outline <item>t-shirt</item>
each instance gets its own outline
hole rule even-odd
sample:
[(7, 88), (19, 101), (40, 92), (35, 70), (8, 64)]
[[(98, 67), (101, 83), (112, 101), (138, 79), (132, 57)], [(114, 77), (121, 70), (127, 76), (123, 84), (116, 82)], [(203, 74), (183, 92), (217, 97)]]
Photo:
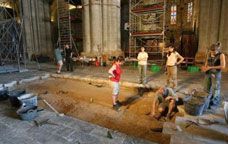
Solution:
[(109, 73), (113, 75), (115, 77), (111, 77), (111, 79), (110, 80), (115, 82), (119, 82), (120, 81), (121, 73), (122, 73), (120, 65), (114, 64), (113, 65), (109, 70)]
[(145, 52), (140, 52), (137, 57), (138, 60), (138, 64), (141, 65), (147, 65), (148, 54)]
[(67, 48), (69, 49), (65, 49), (66, 56), (66, 60), (67, 59), (71, 58), (72, 50), (73, 49)]
[(55, 57), (57, 61), (59, 61), (63, 59), (61, 53), (61, 51), (58, 47), (56, 50), (55, 48)]
[(177, 62), (178, 57), (180, 56), (178, 52), (173, 52), (169, 55), (167, 55), (167, 60), (166, 65), (169, 66), (175, 66)]
[(166, 97), (170, 96), (177, 100), (177, 97), (172, 88), (166, 87), (163, 94), (158, 94), (158, 97), (160, 102), (164, 101)]

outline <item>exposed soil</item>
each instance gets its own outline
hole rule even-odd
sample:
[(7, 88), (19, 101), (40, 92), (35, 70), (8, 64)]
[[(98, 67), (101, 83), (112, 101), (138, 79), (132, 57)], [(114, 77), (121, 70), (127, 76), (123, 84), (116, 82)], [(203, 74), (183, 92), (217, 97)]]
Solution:
[[(89, 83), (71, 80), (59, 79), (50, 79), (46, 81), (40, 81), (32, 83), (28, 85), (22, 86), (26, 88), (26, 90), (34, 93), (39, 95), (41, 98), (46, 100), (61, 113), (63, 113), (66, 115), (72, 116), (82, 120), (125, 133), (134, 136), (149, 140), (160, 143), (169, 143), (170, 137), (159, 132), (155, 132), (151, 131), (151, 128), (162, 128), (163, 122), (152, 119), (146, 115), (150, 110), (152, 102), (153, 95), (149, 95), (146, 93), (142, 96), (137, 95), (138, 91), (139, 90), (131, 88), (123, 88), (121, 87), (119, 99), (126, 104), (121, 107), (121, 111), (117, 112), (112, 109), (112, 103), (111, 96), (112, 90), (111, 86), (94, 83)], [(46, 108), (41, 99), (39, 105)]]

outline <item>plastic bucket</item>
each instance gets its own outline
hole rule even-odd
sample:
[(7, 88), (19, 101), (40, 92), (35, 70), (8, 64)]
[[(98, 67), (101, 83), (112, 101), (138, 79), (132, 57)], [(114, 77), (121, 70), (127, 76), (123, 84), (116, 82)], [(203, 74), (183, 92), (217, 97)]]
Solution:
[(21, 102), (18, 100), (18, 96), (19, 97), (27, 92), (24, 90), (15, 90), (13, 91), (9, 91), (8, 93), (10, 102), (13, 107), (20, 107), (21, 106)]
[(17, 110), (17, 114), (19, 115), (21, 119), (27, 121), (31, 121), (35, 119), (38, 115), (37, 106), (22, 106), (21, 108)]
[(199, 72), (199, 67), (197, 66), (188, 66), (187, 69), (187, 71), (191, 73), (198, 72)]
[(157, 65), (153, 65), (150, 67), (150, 71), (155, 73), (160, 72), (161, 68), (161, 67)]
[(0, 90), (0, 101), (7, 100), (9, 98), (8, 93), (8, 88), (4, 87), (1, 87)]
[(198, 116), (203, 114), (204, 108), (204, 103), (198, 104), (191, 103), (191, 100), (190, 100), (186, 102), (184, 102), (184, 104), (185, 112), (189, 114), (189, 115)]
[(30, 106), (37, 106), (37, 96), (35, 96), (32, 94), (25, 94), (23, 95), (22, 95), (19, 97), (18, 98), (21, 102), (23, 105)]

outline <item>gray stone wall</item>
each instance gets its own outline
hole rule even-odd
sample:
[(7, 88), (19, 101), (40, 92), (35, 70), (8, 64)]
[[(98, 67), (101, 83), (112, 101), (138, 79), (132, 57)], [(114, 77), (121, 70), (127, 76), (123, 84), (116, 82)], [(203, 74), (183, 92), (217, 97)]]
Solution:
[(41, 54), (45, 55), (50, 56), (50, 55), (52, 51), (51, 30), (50, 12), (49, 9), (49, 3), (45, 1), (41, 0), (21, 0), (22, 14), (24, 30), (24, 34), (25, 46), (27, 50), (28, 56), (30, 58), (32, 54)]
[[(212, 44), (218, 41), (222, 42), (222, 51), (226, 54), (228, 54), (228, 29), (227, 31), (228, 23), (228, 1), (226, 0), (200, 0), (200, 7), (199, 36), (199, 44), (198, 51), (196, 57), (196, 61), (200, 62), (204, 62), (207, 50), (210, 46)], [(228, 68), (226, 68), (227, 72)]]

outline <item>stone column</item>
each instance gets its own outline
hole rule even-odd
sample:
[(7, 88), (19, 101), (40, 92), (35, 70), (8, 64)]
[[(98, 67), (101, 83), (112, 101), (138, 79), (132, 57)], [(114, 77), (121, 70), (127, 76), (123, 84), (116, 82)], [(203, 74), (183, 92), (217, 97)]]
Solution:
[(25, 36), (24, 40), (26, 41), (24, 41), (27, 51), (29, 59), (30, 59), (30, 57), (32, 53), (34, 48), (33, 45), (33, 40), (32, 33), (33, 35), (30, 22), (31, 20), (30, 5), (29, 0), (21, 0), (22, 7), (23, 11), (22, 15), (23, 17), (24, 33), (24, 38)]
[(90, 19), (91, 17), (90, 25), (91, 23), (90, 27), (91, 31), (91, 49), (93, 54), (100, 54), (102, 53), (101, 48), (102, 50), (102, 21), (101, 4), (101, 0), (90, 0), (90, 8), (91, 12), (90, 15), (91, 13)]
[(46, 38), (45, 36), (46, 42), (46, 44), (47, 54), (52, 55), (53, 55), (52, 52), (53, 52), (52, 49), (52, 40), (51, 31), (51, 27), (50, 18), (51, 20), (50, 13), (49, 5), (48, 3), (44, 3), (44, 13), (46, 21), (45, 22), (45, 30)]
[(91, 51), (91, 46), (90, 31), (90, 5), (89, 0), (83, 0), (83, 50), (85, 55), (89, 54)]
[(116, 4), (117, 18), (116, 16), (117, 20), (117, 42), (116, 40), (117, 46), (117, 51), (119, 51), (120, 53), (121, 49), (121, 26), (120, 28), (121, 24), (121, 13), (120, 9), (121, 5), (121, 1), (120, 0), (116, 0), (117, 6)]
[(110, 42), (114, 41), (112, 39), (112, 35), (111, 37), (112, 33), (112, 28), (113, 30), (112, 23), (112, 15), (111, 6), (110, 5), (112, 4), (112, 0), (106, 0), (108, 1), (107, 14), (108, 15), (107, 22), (107, 38), (108, 42), (107, 46), (108, 44), (107, 49), (108, 53), (111, 54), (112, 47), (112, 43)]
[(228, 25), (228, 1), (226, 0), (222, 0), (221, 9), (221, 14), (219, 34), (219, 40), (222, 44), (222, 51), (227, 54), (228, 54), (228, 29), (227, 31)]
[[(117, 55), (121, 54), (120, 45), (120, 0), (84, 0), (83, 3), (84, 7), (83, 16), (84, 27), (83, 32), (83, 37), (84, 51), (83, 55), (95, 56), (104, 54), (109, 55)], [(87, 6), (86, 8), (86, 3), (90, 5), (89, 10)]]
[(102, 35), (103, 51), (104, 53), (108, 53), (109, 52), (108, 45), (108, 41), (109, 43), (108, 38), (108, 17), (109, 17), (108, 13), (109, 15), (108, 10), (108, 0), (102, 0), (102, 31), (103, 29)]
[(109, 12), (110, 14), (109, 25), (110, 29), (109, 34), (110, 39), (109, 43), (110, 41), (109, 49), (111, 53), (111, 54), (115, 55), (119, 55), (120, 51), (120, 1), (118, 0), (110, 0)]

